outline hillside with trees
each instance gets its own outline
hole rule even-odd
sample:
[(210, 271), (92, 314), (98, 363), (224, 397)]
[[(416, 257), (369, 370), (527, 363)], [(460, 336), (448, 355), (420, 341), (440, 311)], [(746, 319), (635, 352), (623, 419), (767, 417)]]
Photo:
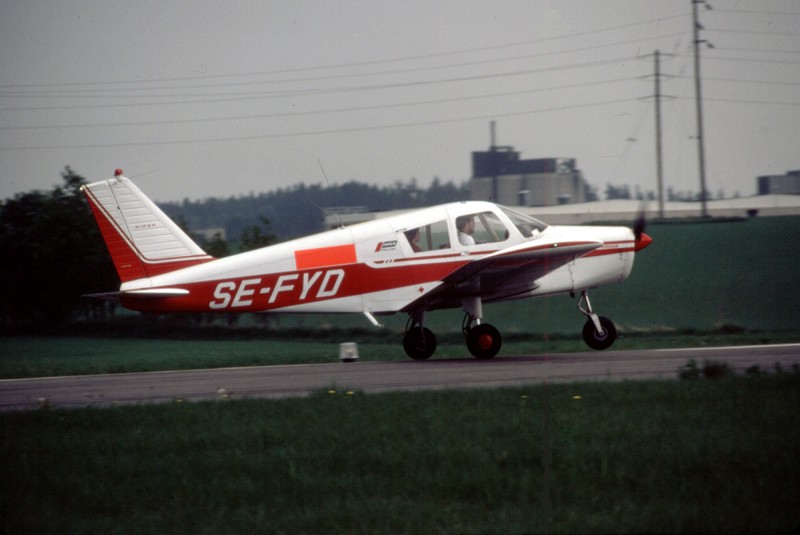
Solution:
[(211, 198), (197, 201), (187, 199), (179, 203), (159, 203), (160, 207), (171, 217), (185, 225), (190, 231), (216, 227), (225, 229), (225, 235), (237, 239), (247, 228), (260, 227), (268, 219), (270, 229), (280, 241), (319, 232), (324, 229), (324, 208), (360, 206), (370, 211), (380, 211), (413, 208), (469, 199), (469, 190), (466, 184), (457, 185), (434, 178), (429, 188), (421, 188), (414, 179), (385, 186), (359, 183), (353, 181), (329, 186), (300, 184), (270, 192), (230, 197), (226, 199)]

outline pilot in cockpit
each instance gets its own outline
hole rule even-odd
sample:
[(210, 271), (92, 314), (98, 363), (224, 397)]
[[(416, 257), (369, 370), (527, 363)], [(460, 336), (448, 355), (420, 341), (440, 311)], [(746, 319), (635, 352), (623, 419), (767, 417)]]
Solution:
[(456, 225), (458, 232), (458, 236), (459, 242), (463, 245), (475, 245), (475, 240), (472, 235), (474, 232), (474, 215), (468, 215), (466, 216), (461, 216), (456, 219)]

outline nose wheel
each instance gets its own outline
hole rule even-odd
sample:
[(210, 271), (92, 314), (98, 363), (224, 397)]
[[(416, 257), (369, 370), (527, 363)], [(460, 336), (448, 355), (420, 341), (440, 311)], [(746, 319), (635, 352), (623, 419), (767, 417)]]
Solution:
[[(585, 342), (590, 348), (597, 350), (605, 350), (612, 346), (617, 337), (616, 329), (614, 324), (609, 318), (597, 315), (593, 310), (587, 294), (585, 290), (580, 293), (582, 294), (578, 303), (578, 309), (589, 318), (583, 328), (582, 335)], [(586, 308), (582, 307), (584, 302), (586, 303)]]
[(592, 319), (587, 320), (583, 328), (582, 335), (585, 342), (590, 348), (597, 350), (604, 350), (610, 347), (617, 338), (615, 324), (608, 317), (599, 316), (598, 319), (603, 330), (602, 333), (598, 331)]

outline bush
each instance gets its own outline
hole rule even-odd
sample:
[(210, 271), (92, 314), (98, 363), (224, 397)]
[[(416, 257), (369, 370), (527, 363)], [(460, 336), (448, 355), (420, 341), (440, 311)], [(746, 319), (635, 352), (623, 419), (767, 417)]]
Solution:
[(690, 359), (686, 364), (678, 369), (678, 374), (680, 379), (685, 380), (691, 380), (699, 378), (699, 371), (697, 363), (694, 359)]
[(723, 362), (705, 361), (703, 365), (703, 374), (705, 378), (712, 379), (720, 379), (733, 375), (733, 371), (727, 363)]

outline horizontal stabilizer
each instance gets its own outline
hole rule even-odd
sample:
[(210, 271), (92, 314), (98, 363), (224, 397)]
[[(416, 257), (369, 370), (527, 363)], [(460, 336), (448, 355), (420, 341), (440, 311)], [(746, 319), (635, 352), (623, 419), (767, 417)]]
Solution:
[(152, 298), (175, 297), (190, 295), (190, 291), (182, 288), (146, 288), (146, 289), (112, 292), (106, 292), (82, 295), (83, 297), (92, 299), (116, 301), (123, 297)]
[(168, 297), (185, 296), (190, 294), (189, 290), (178, 288), (149, 288), (147, 289), (132, 290), (123, 292), (121, 293), (126, 296), (145, 297)]

